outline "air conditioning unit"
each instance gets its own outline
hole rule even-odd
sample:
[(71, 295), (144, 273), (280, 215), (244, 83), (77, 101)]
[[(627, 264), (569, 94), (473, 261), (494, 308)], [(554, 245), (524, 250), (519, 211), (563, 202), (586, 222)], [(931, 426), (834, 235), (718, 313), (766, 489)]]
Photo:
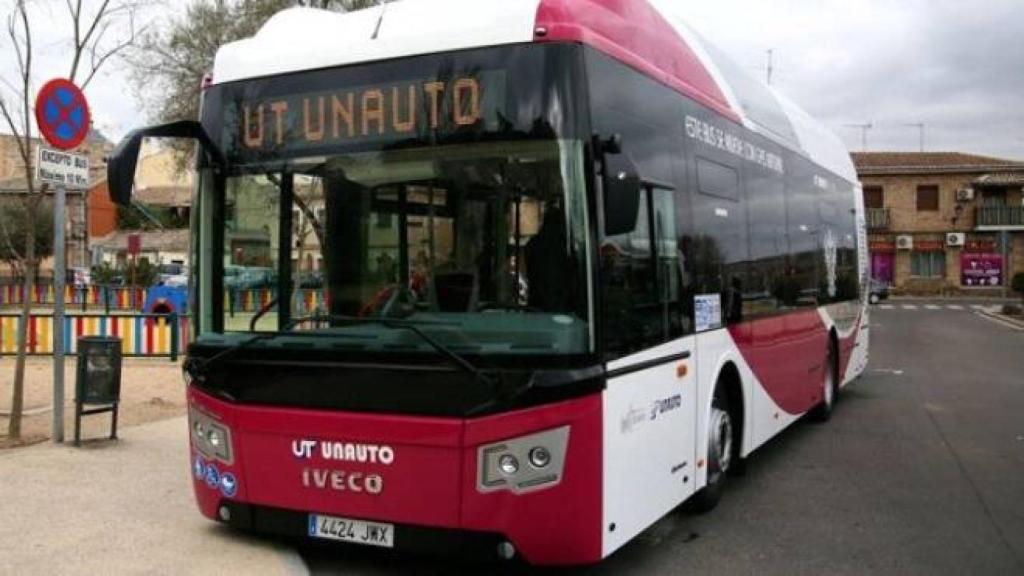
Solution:
[(974, 188), (963, 188), (956, 191), (956, 200), (959, 202), (963, 202), (972, 201), (974, 198)]
[(963, 247), (966, 242), (966, 233), (947, 233), (946, 238), (946, 242), (947, 246), (952, 247)]
[(896, 237), (896, 245), (898, 249), (903, 250), (913, 250), (913, 236), (909, 235), (901, 235)]

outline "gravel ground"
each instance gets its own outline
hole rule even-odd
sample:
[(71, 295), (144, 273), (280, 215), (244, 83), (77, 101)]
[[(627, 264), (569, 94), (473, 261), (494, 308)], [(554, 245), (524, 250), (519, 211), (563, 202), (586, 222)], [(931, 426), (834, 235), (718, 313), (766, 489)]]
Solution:
[[(180, 365), (165, 358), (143, 359), (125, 358), (123, 366), (118, 428), (166, 419), (185, 414), (185, 388), (182, 381)], [(14, 357), (3, 357), (0, 361), (0, 449), (18, 445), (38, 443), (51, 437), (52, 419), (53, 366), (50, 358), (29, 358), (26, 365), (24, 416), (22, 422), (21, 442), (14, 442), (7, 436), (15, 362)], [(74, 409), (75, 357), (68, 357), (65, 362), (65, 440), (71, 440), (74, 433)], [(105, 437), (110, 430), (110, 413), (82, 417), (82, 439)]]

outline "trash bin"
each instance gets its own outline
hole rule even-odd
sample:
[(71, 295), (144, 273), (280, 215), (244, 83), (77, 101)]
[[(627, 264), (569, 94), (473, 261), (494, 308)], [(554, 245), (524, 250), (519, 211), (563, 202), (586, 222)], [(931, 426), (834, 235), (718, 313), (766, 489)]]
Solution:
[[(77, 356), (75, 412), (75, 446), (80, 445), (81, 416), (112, 412), (110, 439), (115, 439), (116, 435), (122, 364), (122, 343), (121, 338), (90, 336), (79, 338), (77, 342)], [(93, 409), (86, 406), (98, 406)]]

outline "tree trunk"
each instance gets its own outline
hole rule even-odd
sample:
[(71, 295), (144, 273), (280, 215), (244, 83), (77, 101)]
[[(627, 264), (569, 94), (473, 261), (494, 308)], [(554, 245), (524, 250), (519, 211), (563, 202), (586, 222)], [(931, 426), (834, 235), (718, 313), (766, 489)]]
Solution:
[(28, 327), (33, 304), (34, 281), (37, 266), (35, 260), (35, 231), (37, 203), (31, 194), (25, 200), (27, 209), (25, 261), (23, 284), (24, 295), (22, 305), (17, 337), (18, 345), (12, 394), (11, 413), (9, 422), (8, 435), (13, 441), (21, 438), (21, 424), (24, 395), (24, 380), (28, 338)]

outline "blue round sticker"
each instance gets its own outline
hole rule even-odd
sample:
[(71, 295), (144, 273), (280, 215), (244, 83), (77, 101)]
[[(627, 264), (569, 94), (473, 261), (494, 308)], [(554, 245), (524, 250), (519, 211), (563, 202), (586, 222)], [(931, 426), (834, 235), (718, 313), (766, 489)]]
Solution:
[(217, 488), (219, 484), (220, 479), (220, 475), (215, 465), (211, 463), (206, 467), (205, 478), (206, 484), (211, 488)]
[(222, 494), (226, 497), (233, 497), (237, 492), (237, 481), (233, 474), (226, 472), (221, 476), (220, 483), (220, 487)]

